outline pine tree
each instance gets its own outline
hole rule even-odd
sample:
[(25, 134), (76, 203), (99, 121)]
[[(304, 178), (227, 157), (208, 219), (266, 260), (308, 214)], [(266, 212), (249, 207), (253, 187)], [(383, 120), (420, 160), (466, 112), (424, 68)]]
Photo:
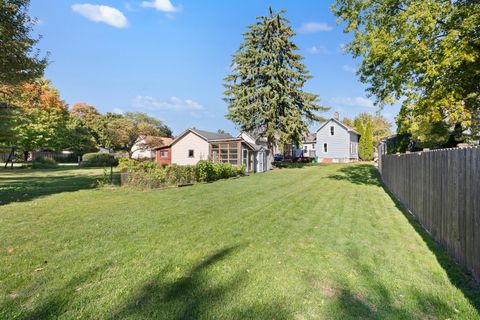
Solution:
[(244, 35), (244, 41), (234, 56), (232, 64), (233, 73), (225, 78), (225, 88), (224, 99), (228, 104), (228, 113), (226, 117), (232, 121), (245, 131), (255, 131), (266, 137), (270, 146), (276, 143), (290, 143), (299, 144), (302, 138), (308, 131), (309, 124), (313, 121), (323, 121), (318, 113), (329, 109), (317, 104), (318, 95), (302, 91), (306, 81), (311, 78), (306, 68), (301, 61), (303, 57), (297, 53), (298, 47), (290, 40), (295, 34), (291, 28), (287, 19), (282, 16), (285, 11), (275, 12), (270, 8), (270, 16), (260, 16), (255, 24), (249, 26), (247, 31)]

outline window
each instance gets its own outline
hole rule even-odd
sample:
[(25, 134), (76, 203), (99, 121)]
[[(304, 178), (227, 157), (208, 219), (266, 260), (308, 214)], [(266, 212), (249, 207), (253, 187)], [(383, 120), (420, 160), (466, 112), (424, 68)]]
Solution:
[(308, 150), (308, 146), (306, 144), (304, 147), (304, 151), (307, 151)]
[(323, 145), (324, 153), (327, 153), (328, 151), (328, 147), (327, 143), (324, 143)]
[(316, 143), (312, 144), (312, 149), (316, 149), (315, 148)]
[(168, 150), (164, 150), (160, 151), (160, 157), (163, 158), (168, 158)]
[(334, 136), (335, 132), (335, 127), (334, 126), (330, 126), (330, 135), (333, 136)]
[(194, 150), (190, 149), (189, 151), (188, 149), (188, 157), (190, 158), (194, 158)]

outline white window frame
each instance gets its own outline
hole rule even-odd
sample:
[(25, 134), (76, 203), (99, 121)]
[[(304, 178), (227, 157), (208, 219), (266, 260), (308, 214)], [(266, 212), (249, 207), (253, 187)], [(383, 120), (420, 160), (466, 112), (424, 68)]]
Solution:
[(328, 143), (324, 143), (323, 146), (323, 153), (328, 153)]
[(194, 158), (195, 156), (194, 149), (189, 149), (188, 152), (188, 158)]
[(330, 126), (330, 136), (334, 136), (335, 134), (335, 126), (331, 125), (333, 126)]
[(168, 150), (161, 150), (160, 153), (160, 158), (168, 158)]

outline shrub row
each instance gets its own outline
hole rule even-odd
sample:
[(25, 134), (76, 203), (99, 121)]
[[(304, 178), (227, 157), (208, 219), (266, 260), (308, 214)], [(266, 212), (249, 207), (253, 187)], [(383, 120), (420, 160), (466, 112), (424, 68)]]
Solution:
[(82, 161), (80, 165), (80, 166), (85, 167), (102, 167), (117, 166), (119, 162), (115, 155), (110, 153), (87, 153), (82, 156)]
[(190, 184), (201, 182), (207, 182), (239, 176), (245, 174), (245, 166), (236, 167), (228, 163), (214, 163), (207, 161), (200, 161), (196, 166), (179, 166), (174, 164), (165, 166), (161, 166), (155, 162), (149, 161), (138, 161), (122, 158), (119, 163), (118, 169), (122, 172), (127, 173), (127, 178), (123, 180), (124, 184), (142, 188), (157, 188), (169, 186), (174, 186)]

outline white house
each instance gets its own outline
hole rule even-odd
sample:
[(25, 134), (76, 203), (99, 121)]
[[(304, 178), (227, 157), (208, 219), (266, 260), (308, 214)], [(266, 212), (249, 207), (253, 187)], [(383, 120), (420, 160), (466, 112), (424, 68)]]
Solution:
[(170, 138), (151, 136), (140, 136), (132, 147), (131, 149), (132, 153), (132, 159), (155, 159), (155, 148), (168, 142), (172, 139)]
[(171, 150), (171, 163), (181, 165), (195, 165), (201, 160), (210, 160), (213, 162), (226, 162), (235, 165), (245, 164), (247, 172), (262, 172), (269, 169), (268, 156), (268, 152), (263, 145), (258, 145), (252, 137), (246, 134), (242, 134), (237, 137), (226, 134), (211, 132), (194, 128), (190, 128), (174, 139), (170, 146)]
[(343, 162), (358, 161), (358, 145), (360, 134), (353, 129), (338, 120), (338, 113), (336, 113), (335, 117), (323, 123), (316, 132), (316, 155), (319, 162)]
[(302, 142), (296, 151), (295, 150), (296, 154), (295, 153), (296, 158), (312, 158), (312, 159), (316, 157), (316, 133), (309, 133), (303, 138)]

